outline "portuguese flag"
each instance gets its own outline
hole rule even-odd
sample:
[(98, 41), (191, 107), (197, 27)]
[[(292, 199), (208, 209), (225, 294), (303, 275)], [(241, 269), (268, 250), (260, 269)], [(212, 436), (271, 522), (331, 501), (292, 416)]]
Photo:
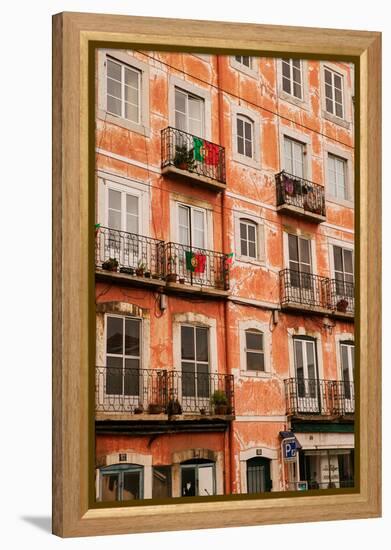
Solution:
[(186, 259), (186, 267), (189, 271), (197, 273), (204, 273), (206, 264), (206, 255), (199, 253), (194, 253), (190, 251), (185, 251)]

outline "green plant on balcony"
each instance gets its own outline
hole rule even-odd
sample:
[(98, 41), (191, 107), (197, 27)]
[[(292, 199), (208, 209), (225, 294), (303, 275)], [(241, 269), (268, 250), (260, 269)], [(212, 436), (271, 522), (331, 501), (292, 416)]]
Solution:
[(177, 257), (175, 254), (171, 255), (167, 258), (167, 270), (166, 281), (169, 282), (176, 282), (178, 276), (176, 272)]
[(110, 258), (102, 263), (102, 269), (115, 272), (117, 271), (119, 263), (117, 259), (115, 258), (111, 258), (110, 256)]
[(136, 275), (139, 276), (143, 276), (144, 273), (146, 268), (146, 264), (144, 263), (140, 260), (138, 263), (136, 270)]
[(173, 162), (175, 167), (179, 168), (179, 169), (192, 171), (194, 169), (195, 163), (193, 149), (188, 150), (186, 144), (181, 146), (176, 146), (176, 150), (175, 155)]
[(215, 390), (211, 398), (212, 403), (214, 407), (215, 414), (220, 415), (226, 415), (230, 413), (230, 408), (228, 398), (225, 391), (221, 390)]

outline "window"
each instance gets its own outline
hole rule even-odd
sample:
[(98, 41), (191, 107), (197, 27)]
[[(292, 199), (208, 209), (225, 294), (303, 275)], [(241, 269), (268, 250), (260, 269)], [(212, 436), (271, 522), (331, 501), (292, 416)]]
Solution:
[(290, 174), (304, 179), (304, 165), (305, 145), (302, 143), (288, 137), (284, 135), (284, 169)]
[(154, 466), (152, 474), (153, 478), (152, 485), (152, 498), (168, 498), (172, 496), (171, 481), (171, 466)]
[(114, 116), (124, 118), (137, 124), (141, 124), (141, 97), (140, 93), (141, 83), (141, 72), (138, 70), (114, 59), (107, 58), (106, 99), (107, 104), (106, 108), (108, 113)]
[(250, 158), (254, 158), (254, 122), (250, 119), (242, 115), (238, 115), (236, 120), (237, 132), (237, 152), (241, 155), (243, 155)]
[(257, 259), (257, 224), (253, 222), (246, 220), (240, 220), (240, 251), (242, 257)]
[(342, 119), (344, 115), (343, 98), (343, 76), (340, 74), (328, 68), (324, 68), (325, 90), (325, 99), (326, 111), (331, 114), (337, 117)]
[(194, 95), (176, 87), (175, 90), (175, 127), (179, 130), (201, 137), (204, 137), (204, 100)]
[(341, 360), (343, 389), (343, 395), (346, 400), (351, 400), (353, 392), (354, 372), (354, 352), (355, 350), (353, 342), (341, 342), (340, 345)]
[(297, 401), (297, 409), (301, 412), (319, 412), (319, 399), (318, 376), (316, 358), (315, 341), (307, 339), (294, 338), (294, 356), (296, 380), (295, 381), (295, 393)]
[(301, 61), (297, 59), (282, 59), (282, 87), (283, 91), (299, 99), (303, 99), (302, 71)]
[(178, 221), (179, 243), (188, 246), (192, 247), (205, 248), (206, 234), (206, 214), (204, 209), (202, 209), (182, 204), (178, 204)]
[(344, 295), (348, 289), (353, 289), (354, 278), (353, 265), (353, 250), (347, 249), (334, 245), (333, 248), (334, 273), (334, 277), (336, 281), (337, 290), (337, 294)]
[(106, 325), (106, 395), (139, 396), (139, 381), (141, 356), (140, 351), (140, 343), (141, 321), (138, 319), (127, 317), (108, 315)]
[(215, 463), (204, 459), (187, 461), (181, 464), (181, 496), (208, 496), (216, 494)]
[(108, 188), (107, 215), (107, 224), (110, 229), (120, 230), (132, 233), (139, 233), (139, 198), (131, 193), (125, 192), (110, 188)]
[(267, 492), (271, 491), (272, 484), (270, 474), (270, 460), (266, 458), (260, 457), (254, 457), (246, 461), (247, 469), (247, 493), (251, 494)]
[[(302, 289), (306, 290), (311, 293), (313, 292), (311, 273), (312, 273), (311, 258), (311, 242), (309, 239), (290, 234), (288, 234), (288, 248), (289, 258), (290, 280), (291, 286), (300, 289), (300, 294)], [(300, 296), (301, 300), (311, 298), (311, 296), (301, 296)]]
[(335, 198), (345, 200), (349, 200), (349, 197), (346, 173), (347, 175), (347, 161), (337, 156), (328, 153), (328, 190), (331, 196)]
[(264, 337), (263, 333), (254, 329), (250, 329), (245, 331), (246, 341), (246, 366), (247, 370), (254, 371), (265, 371), (264, 344)]
[[(205, 398), (209, 398), (209, 332), (208, 328), (196, 326), (181, 325), (181, 357), (182, 379), (182, 394), (184, 397)], [(206, 400), (205, 404), (209, 406), (209, 404)]]
[(118, 501), (138, 499), (143, 499), (143, 467), (138, 465), (128, 464), (119, 464), (100, 469), (101, 478), (100, 491), (100, 500), (105, 502), (112, 501)]
[(252, 58), (249, 56), (242, 56), (238, 55), (240, 56), (235, 56), (235, 61), (240, 64), (250, 69), (252, 69)]

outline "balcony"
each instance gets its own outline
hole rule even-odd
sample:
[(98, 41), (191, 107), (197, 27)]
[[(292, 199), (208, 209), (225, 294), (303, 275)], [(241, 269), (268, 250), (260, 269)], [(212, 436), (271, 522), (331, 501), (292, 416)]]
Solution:
[(350, 319), (354, 317), (354, 284), (327, 278), (309, 273), (301, 272), (290, 269), (285, 269), (279, 272), (280, 284), (280, 296), (281, 308), (284, 310), (290, 310), (321, 314)]
[(275, 175), (276, 185), (277, 211), (298, 217), (305, 218), (310, 221), (320, 223), (326, 220), (325, 193), (324, 187), (305, 179), (294, 176), (284, 171)]
[(284, 381), (285, 385), (286, 405), (287, 415), (306, 418), (311, 417), (342, 417), (353, 415), (355, 411), (354, 382), (346, 381), (326, 380), (298, 378), (291, 378)]
[(170, 418), (191, 420), (200, 418), (221, 417), (230, 418), (234, 416), (234, 382), (233, 375), (190, 371), (180, 371), (160, 369), (140, 369), (105, 366), (97, 366), (96, 370), (95, 387), (95, 396), (96, 418), (100, 420), (140, 420), (145, 419), (166, 420)]
[(213, 190), (220, 191), (226, 188), (225, 159), (225, 148), (201, 138), (171, 127), (168, 127), (162, 130), (161, 139), (162, 174), (168, 174), (175, 177), (187, 179), (189, 182), (208, 187)]
[(95, 245), (95, 259), (96, 273), (102, 278), (114, 278), (122, 282), (131, 279), (138, 284), (146, 284), (156, 286), (164, 286), (164, 242), (153, 238), (105, 227), (100, 227), (96, 232)]
[(203, 294), (208, 294), (215, 297), (224, 297), (228, 295), (229, 287), (229, 267), (227, 263), (227, 255), (222, 253), (195, 247), (191, 247), (177, 243), (170, 242), (165, 244), (166, 276), (167, 289), (169, 289), (183, 293), (192, 293), (197, 292)]

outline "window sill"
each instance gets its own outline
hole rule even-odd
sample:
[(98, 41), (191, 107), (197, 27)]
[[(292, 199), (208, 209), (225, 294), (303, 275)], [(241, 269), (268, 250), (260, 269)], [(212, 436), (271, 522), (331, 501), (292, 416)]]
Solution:
[(236, 262), (239, 263), (249, 265), (247, 264), (253, 265), (259, 267), (265, 267), (265, 263), (264, 261), (252, 258), (250, 258), (243, 256), (237, 256), (236, 258)]
[(98, 109), (98, 118), (104, 122), (108, 122), (112, 124), (116, 125), (142, 135), (146, 137), (150, 137), (151, 132), (150, 128), (141, 124), (137, 124), (131, 121), (112, 115), (101, 109)]
[(288, 102), (300, 108), (305, 108), (303, 109), (309, 110), (309, 102), (304, 99), (300, 99), (282, 90), (280, 90), (279, 94), (279, 98), (284, 101)]
[(261, 168), (260, 161), (256, 159), (248, 157), (247, 157), (236, 152), (234, 152), (232, 156), (232, 160), (247, 167), (251, 167), (260, 170)]
[(230, 64), (233, 69), (238, 71), (242, 73), (255, 79), (259, 79), (259, 74), (257, 70), (253, 68), (247, 67), (244, 65), (236, 61), (235, 59), (231, 58), (231, 62)]
[(257, 371), (241, 370), (240, 373), (240, 377), (247, 378), (268, 379), (272, 376), (270, 372), (266, 371)]
[(323, 118), (342, 127), (346, 129), (350, 129), (351, 125), (351, 124), (348, 120), (340, 118), (332, 114), (325, 110), (322, 110), (322, 114)]
[(354, 202), (349, 200), (344, 199), (340, 199), (332, 196), (326, 195), (326, 202), (332, 203), (339, 206), (346, 207), (352, 209), (354, 208)]

